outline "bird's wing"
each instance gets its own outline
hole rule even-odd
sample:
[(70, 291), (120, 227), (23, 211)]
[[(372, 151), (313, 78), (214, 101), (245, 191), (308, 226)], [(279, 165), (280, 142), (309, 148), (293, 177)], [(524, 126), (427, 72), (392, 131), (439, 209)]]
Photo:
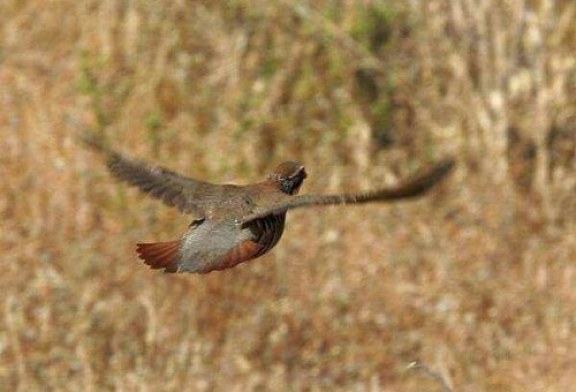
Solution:
[(86, 132), (79, 136), (82, 143), (105, 156), (108, 169), (115, 177), (126, 182), (153, 197), (159, 199), (168, 206), (173, 206), (185, 213), (191, 213), (204, 214), (206, 209), (217, 197), (223, 191), (223, 186), (201, 181), (186, 177), (163, 167), (148, 164), (142, 161), (129, 159), (116, 151), (104, 142), (101, 137), (90, 132)]
[(373, 202), (382, 201), (390, 201), (411, 198), (423, 195), (427, 191), (446, 176), (451, 171), (455, 165), (454, 159), (446, 159), (432, 165), (432, 166), (421, 171), (396, 186), (354, 194), (322, 195), (304, 195), (291, 197), (285, 201), (258, 209), (238, 222), (242, 227), (246, 227), (252, 221), (271, 215), (283, 213), (290, 209), (312, 206)]

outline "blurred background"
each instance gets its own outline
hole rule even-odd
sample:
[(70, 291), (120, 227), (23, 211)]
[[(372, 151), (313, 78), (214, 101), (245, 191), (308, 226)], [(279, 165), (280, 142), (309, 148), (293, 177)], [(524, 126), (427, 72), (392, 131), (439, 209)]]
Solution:
[[(3, 0), (0, 4), (0, 202), (2, 269), (0, 276), (0, 390), (177, 391), (396, 391), (447, 390), (422, 369), (407, 367), (413, 360), (424, 364), (455, 391), (568, 391), (576, 382), (576, 155), (576, 2), (569, 0), (297, 0), (176, 0), (172, 1), (62, 0)], [(202, 276), (161, 274), (140, 263), (134, 251), (135, 242), (174, 240), (182, 234), (191, 219), (112, 180), (99, 157), (75, 144), (74, 134), (88, 127), (104, 134), (122, 152), (204, 180), (244, 183), (260, 180), (280, 161), (292, 159), (304, 162), (310, 175), (302, 191), (324, 193), (359, 190), (394, 183), (433, 159), (454, 154), (460, 163), (450, 179), (422, 200), (406, 203), (290, 212), (283, 240), (269, 255), (229, 271)]]

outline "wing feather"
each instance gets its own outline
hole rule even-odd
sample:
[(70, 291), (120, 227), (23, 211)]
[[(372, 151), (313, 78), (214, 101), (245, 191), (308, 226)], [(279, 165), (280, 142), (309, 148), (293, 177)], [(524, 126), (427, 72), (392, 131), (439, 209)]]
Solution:
[(287, 200), (273, 205), (258, 209), (253, 213), (245, 217), (240, 221), (241, 227), (245, 227), (252, 221), (271, 215), (275, 215), (283, 213), (290, 209), (312, 206), (347, 204), (357, 204), (371, 202), (391, 201), (395, 200), (412, 198), (420, 196), (424, 194), (447, 175), (452, 170), (456, 162), (452, 159), (445, 159), (417, 173), (405, 181), (394, 187), (382, 188), (377, 190), (353, 194), (348, 193), (333, 195), (304, 195), (291, 197)]
[(164, 167), (152, 165), (142, 161), (128, 158), (111, 148), (98, 136), (88, 131), (81, 135), (81, 141), (87, 146), (105, 156), (107, 167), (113, 176), (137, 188), (152, 197), (160, 200), (166, 205), (175, 207), (185, 213), (198, 213), (203, 214), (211, 198), (203, 197), (210, 194), (217, 194), (221, 191), (218, 185), (186, 177)]

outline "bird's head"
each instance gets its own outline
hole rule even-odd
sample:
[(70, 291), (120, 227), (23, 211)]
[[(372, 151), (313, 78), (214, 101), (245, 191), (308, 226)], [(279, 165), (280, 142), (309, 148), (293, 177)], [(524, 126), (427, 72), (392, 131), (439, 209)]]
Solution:
[(299, 189), (307, 175), (307, 174), (303, 165), (299, 163), (291, 161), (280, 163), (268, 178), (271, 181), (278, 185), (279, 189), (283, 192), (292, 195), (298, 194)]

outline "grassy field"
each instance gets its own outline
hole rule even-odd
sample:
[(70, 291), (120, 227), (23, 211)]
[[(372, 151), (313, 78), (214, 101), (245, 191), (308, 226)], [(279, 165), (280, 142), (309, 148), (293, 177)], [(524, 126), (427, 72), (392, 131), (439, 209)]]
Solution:
[[(0, 391), (471, 391), (569, 391), (576, 385), (576, 2), (570, 0), (363, 0), (226, 0), (128, 1), (106, 0), (3, 0), (0, 4), (0, 199), (2, 270), (0, 277)], [(302, 191), (325, 193), (391, 184), (433, 159), (453, 154), (459, 160), (456, 173), (426, 198), (408, 203), (290, 212), (284, 238), (270, 255), (232, 270), (206, 275), (169, 275), (150, 270), (135, 257), (135, 242), (175, 240), (192, 220), (112, 180), (98, 157), (78, 146), (73, 135), (87, 127), (102, 133), (126, 154), (155, 162), (195, 177), (218, 182), (251, 182), (263, 178), (280, 160), (295, 159), (305, 163), (310, 176)]]

